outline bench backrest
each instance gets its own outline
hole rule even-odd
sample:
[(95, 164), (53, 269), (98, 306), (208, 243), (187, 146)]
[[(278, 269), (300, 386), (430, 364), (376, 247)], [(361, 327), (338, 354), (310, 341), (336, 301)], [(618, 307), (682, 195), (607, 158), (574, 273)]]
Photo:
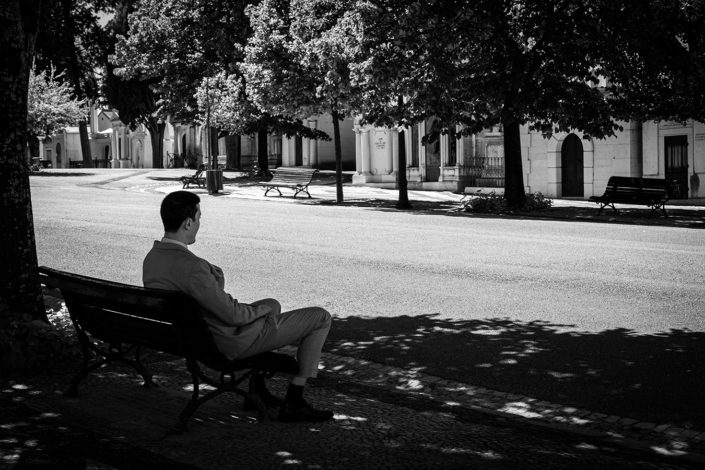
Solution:
[(228, 361), (218, 350), (203, 318), (203, 311), (194, 300), (182, 293), (141, 287), (98, 279), (40, 266), (39, 272), (41, 283), (60, 290), (73, 321), (93, 337), (109, 343), (128, 343), (198, 360), (210, 366), (217, 366)]
[(609, 178), (605, 194), (617, 194), (621, 197), (631, 197), (636, 200), (650, 199), (655, 200), (662, 200), (668, 198), (668, 187), (666, 179), (646, 178), (638, 178), (613, 176)]
[(317, 169), (298, 167), (280, 167), (274, 170), (274, 176), (269, 182), (278, 184), (293, 185), (306, 185), (310, 183), (313, 177), (318, 171)]

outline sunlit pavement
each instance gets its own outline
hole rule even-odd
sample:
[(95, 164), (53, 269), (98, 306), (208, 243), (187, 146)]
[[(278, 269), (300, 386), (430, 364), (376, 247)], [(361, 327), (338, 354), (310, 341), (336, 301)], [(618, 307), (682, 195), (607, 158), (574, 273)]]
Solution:
[[(45, 462), (50, 469), (51, 459), (76, 459), (76, 453), (65, 449), (83, 449), (77, 460), (86, 462), (89, 468), (230, 468), (586, 468), (683, 468), (705, 462), (705, 432), (671, 426), (667, 423), (649, 423), (533, 399), (519, 394), (510, 394), (435, 377), (410, 367), (398, 368), (326, 352), (321, 377), (309, 390), (313, 403), (336, 410), (335, 421), (316, 426), (254, 422), (253, 416), (242, 412), (237, 398), (226, 397), (199, 410), (188, 434), (173, 437), (165, 435), (190, 393), (183, 387), (190, 382), (181, 362), (159, 355), (150, 358), (160, 389), (140, 389), (137, 376), (128, 370), (110, 366), (84, 382), (80, 399), (65, 399), (59, 394), (76, 365), (58, 367), (39, 376), (3, 378), (0, 398), (4, 409), (0, 431), (0, 462), (19, 466)], [(130, 178), (126, 190), (167, 192), (181, 187), (170, 182), (146, 180), (138, 185)], [(346, 199), (381, 199), (384, 193), (393, 201), (396, 192), (372, 188), (347, 188)], [(227, 185), (222, 196), (263, 198), (261, 187)], [(334, 188), (322, 185), (311, 188), (314, 199), (334, 199)], [(461, 196), (450, 193), (433, 193), (429, 196), (413, 194), (457, 202)], [(106, 183), (105, 175), (87, 184), (121, 184), (121, 174)], [(273, 203), (313, 203), (306, 200), (270, 197)], [(276, 379), (273, 387), (281, 393), (285, 385), (284, 379)]]

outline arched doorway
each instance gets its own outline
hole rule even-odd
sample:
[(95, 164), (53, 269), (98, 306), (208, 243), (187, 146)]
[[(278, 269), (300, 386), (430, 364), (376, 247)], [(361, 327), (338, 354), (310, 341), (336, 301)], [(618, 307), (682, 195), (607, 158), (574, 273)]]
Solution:
[(584, 197), (584, 180), (583, 175), (584, 167), (583, 146), (580, 138), (574, 134), (569, 134), (563, 142), (561, 148), (561, 177), (562, 188), (561, 195), (564, 197)]

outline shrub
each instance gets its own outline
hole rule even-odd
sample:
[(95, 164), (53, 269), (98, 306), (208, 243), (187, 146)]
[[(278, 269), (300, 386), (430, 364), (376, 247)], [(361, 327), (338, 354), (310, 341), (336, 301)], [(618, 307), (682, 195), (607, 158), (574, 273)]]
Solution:
[[(511, 212), (503, 195), (496, 194), (494, 191), (489, 193), (481, 193), (462, 203), (462, 210), (467, 212), (484, 213), (506, 213)], [(551, 207), (553, 201), (539, 192), (536, 193), (526, 194), (524, 201), (518, 210), (526, 212), (544, 210)]]
[(486, 213), (500, 213), (507, 212), (507, 203), (503, 196), (496, 194), (494, 191), (489, 193), (481, 193), (476, 196), (471, 197), (471, 198), (463, 203), (464, 205), (463, 209), (467, 212)]
[(522, 211), (536, 211), (543, 210), (547, 209), (551, 207), (553, 202), (550, 198), (545, 197), (541, 192), (535, 192), (537, 193), (526, 194), (524, 201), (521, 208)]

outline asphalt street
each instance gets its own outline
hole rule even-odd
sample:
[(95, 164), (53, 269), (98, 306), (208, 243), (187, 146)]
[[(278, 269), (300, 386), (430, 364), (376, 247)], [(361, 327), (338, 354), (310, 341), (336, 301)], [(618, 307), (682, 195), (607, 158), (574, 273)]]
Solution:
[[(705, 411), (699, 391), (705, 379), (705, 269), (705, 231), (678, 227), (589, 223), (573, 220), (536, 220), (512, 217), (468, 217), (455, 213), (398, 212), (366, 204), (338, 207), (311, 190), (314, 199), (264, 198), (252, 187), (247, 191), (226, 187), (223, 194), (211, 197), (201, 190), (203, 219), (193, 252), (224, 268), (227, 290), (243, 302), (275, 296), (286, 309), (315, 304), (327, 308), (337, 317), (327, 345), (327, 351), (494, 389), (657, 423), (670, 423), (686, 429), (705, 429)], [(141, 261), (155, 239), (163, 235), (157, 209), (165, 192), (180, 188), (172, 170), (46, 172), (31, 179), (39, 264), (132, 284), (141, 284)], [(369, 193), (346, 186), (346, 197), (369, 202)]]
[[(596, 332), (625, 327), (641, 335), (680, 329), (705, 332), (705, 234), (699, 230), (521, 219), (444, 217), (431, 215), (328, 205), (279, 203), (276, 197), (267, 201), (203, 195), (202, 202), (202, 229), (193, 251), (224, 268), (228, 290), (244, 302), (273, 295), (289, 308), (316, 302), (340, 317), (361, 316), (383, 317), (433, 315), (448, 321), (505, 318), (522, 322), (543, 322), (574, 331)], [(141, 283), (141, 259), (162, 232), (158, 211), (163, 193), (155, 191), (169, 182), (153, 181), (145, 171), (110, 175), (31, 178), (39, 261), (44, 264), (128, 283)]]

